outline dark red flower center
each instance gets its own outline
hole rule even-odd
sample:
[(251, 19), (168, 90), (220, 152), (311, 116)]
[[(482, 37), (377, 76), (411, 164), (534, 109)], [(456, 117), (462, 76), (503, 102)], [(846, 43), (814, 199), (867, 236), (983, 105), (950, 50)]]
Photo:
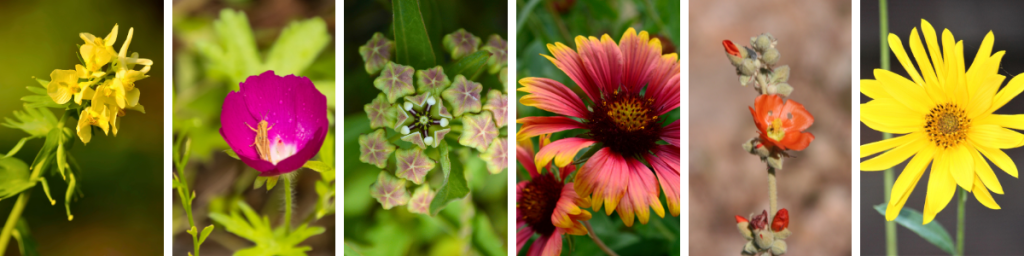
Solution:
[(543, 174), (536, 177), (525, 185), (521, 190), (519, 199), (516, 206), (524, 221), (539, 234), (545, 235), (549, 235), (555, 230), (555, 226), (552, 224), (551, 217), (561, 196), (561, 192), (564, 184), (554, 179), (549, 171), (547, 174)]
[(655, 113), (652, 99), (646, 99), (638, 94), (616, 92), (611, 95), (606, 95), (603, 101), (594, 105), (592, 118), (586, 122), (591, 137), (620, 154), (626, 156), (638, 156), (648, 152), (660, 138), (659, 133), (661, 127), (658, 117)]

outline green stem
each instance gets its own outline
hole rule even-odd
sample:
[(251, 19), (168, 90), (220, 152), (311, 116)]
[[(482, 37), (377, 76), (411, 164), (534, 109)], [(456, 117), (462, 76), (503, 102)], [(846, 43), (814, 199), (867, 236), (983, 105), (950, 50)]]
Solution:
[(769, 166), (768, 169), (769, 193), (770, 210), (768, 218), (769, 221), (773, 220), (778, 208), (777, 207), (777, 191), (776, 172), (775, 168)]
[(957, 255), (964, 255), (965, 227), (965, 215), (967, 196), (968, 192), (963, 189), (958, 187), (959, 197), (958, 203), (957, 226)]
[(610, 256), (618, 256), (615, 252), (608, 247), (603, 241), (598, 238), (594, 232), (594, 230), (588, 221), (582, 221), (582, 222), (586, 227), (588, 231), (588, 235), (603, 252)]
[[(888, 19), (887, 0), (879, 0), (879, 7), (880, 31), (880, 51), (881, 69), (890, 70), (890, 51), (887, 38), (889, 33), (888, 26)], [(897, 247), (897, 234), (896, 223), (892, 221), (885, 221), (886, 247), (886, 251), (888, 256), (894, 256), (898, 254)], [(883, 192), (884, 197), (883, 202), (888, 203), (891, 196), (892, 187), (895, 179), (893, 169), (889, 168), (884, 171)], [(892, 134), (888, 133), (883, 133), (883, 139), (888, 139), (892, 138)]]
[[(4, 253), (9, 242), (15, 226), (17, 222), (24, 210), (28, 202), (31, 192), (31, 188), (29, 188), (20, 193), (16, 202), (0, 234), (0, 254)], [(50, 156), (41, 156), (43, 148), (38, 152), (35, 159), (33, 160), (29, 180), (38, 181), (41, 174), (41, 170), (46, 169), (45, 159), (38, 164), (35, 162), (41, 157), (44, 159)], [(59, 124), (51, 129), (63, 129), (65, 126), (65, 120), (71, 115), (70, 111), (65, 111), (58, 123)], [(74, 140), (76, 136), (74, 133), (70, 139)]]
[(282, 180), (283, 178), (285, 184), (284, 189), (285, 206), (284, 215), (284, 224), (286, 228), (286, 233), (291, 233), (291, 224), (292, 206), (291, 175), (282, 175)]

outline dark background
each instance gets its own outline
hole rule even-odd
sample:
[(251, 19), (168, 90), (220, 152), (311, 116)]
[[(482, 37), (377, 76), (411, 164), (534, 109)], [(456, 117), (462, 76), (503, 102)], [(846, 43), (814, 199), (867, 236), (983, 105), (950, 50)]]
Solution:
[[(78, 45), (83, 44), (78, 33), (87, 32), (105, 38), (116, 22), (120, 27), (114, 49), (119, 49), (126, 38), (129, 28), (134, 27), (134, 34), (129, 50), (154, 61), (148, 78), (135, 84), (141, 92), (139, 103), (145, 106), (146, 114), (130, 111), (124, 116), (118, 136), (95, 134), (87, 147), (77, 140), (70, 151), (84, 169), (75, 177), (84, 196), (70, 205), (74, 220), (69, 222), (64, 207), (64, 193), (68, 185), (58, 176), (45, 176), (57, 205), (51, 206), (39, 185), (35, 187), (22, 217), (27, 220), (41, 255), (160, 255), (163, 243), (163, 99), (164, 83), (163, 6), (161, 1), (107, 0), (90, 1), (0, 1), (0, 33), (5, 39), (0, 41), (0, 118), (14, 118), (13, 111), (23, 109), (20, 98), (30, 94), (24, 87), (37, 85), (32, 76), (48, 79), (53, 69), (73, 69), (78, 63)], [(0, 152), (6, 153), (27, 133), (0, 125)], [(30, 162), (43, 144), (43, 139), (29, 140), (14, 157)], [(0, 218), (6, 220), (16, 199), (12, 198), (0, 201)], [(17, 242), (12, 238), (4, 255), (19, 255)], [(51, 109), (58, 119), (63, 110)]]
[[(916, 26), (921, 34), (921, 18), (929, 21), (940, 37), (943, 29), (949, 28), (957, 41), (963, 40), (965, 63), (971, 63), (986, 33), (992, 30), (995, 40), (992, 52), (1006, 50), (999, 73), (1007, 77), (1003, 86), (1014, 76), (1024, 72), (1024, 28), (1018, 25), (1024, 23), (1024, 16), (1019, 11), (1024, 9), (1024, 1), (947, 1), (890, 1), (888, 9), (889, 15), (889, 31), (899, 36), (908, 50), (910, 30)], [(967, 199), (965, 255), (1003, 255), (1020, 254), (1024, 248), (1020, 231), (1024, 226), (1021, 215), (1024, 210), (1024, 198), (1017, 196), (1024, 192), (1021, 181), (991, 165), (1004, 189), (1004, 195), (992, 194), (1002, 210), (989, 209), (977, 202), (972, 194)], [(885, 253), (884, 217), (872, 207), (885, 201), (883, 194), (883, 172), (861, 172), (861, 202), (858, 208), (861, 216), (861, 252), (865, 255), (880, 255)], [(861, 64), (859, 77), (863, 79), (874, 79), (873, 70), (880, 67), (879, 6), (877, 1), (861, 1)], [(906, 228), (898, 227), (898, 249), (901, 254), (924, 255), (939, 255), (945, 253)], [(935, 221), (940, 222), (956, 242), (956, 219), (957, 203), (955, 199), (935, 217)], [(905, 206), (921, 211), (924, 204), (928, 179), (926, 174), (918, 183)], [(995, 113), (999, 114), (1024, 113), (1024, 99), (1017, 97)], [(871, 129), (861, 123), (861, 145), (883, 139), (880, 132)], [(1020, 167), (1024, 161), (1024, 148), (1004, 150)], [(890, 64), (892, 71), (907, 77), (907, 73), (890, 52)], [(905, 168), (905, 163), (894, 167), (896, 176)], [(871, 99), (861, 94), (861, 103), (865, 103)]]

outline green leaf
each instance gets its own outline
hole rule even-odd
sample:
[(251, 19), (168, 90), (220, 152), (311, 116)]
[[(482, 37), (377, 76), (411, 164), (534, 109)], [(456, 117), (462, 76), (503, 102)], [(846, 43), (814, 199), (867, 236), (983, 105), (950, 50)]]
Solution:
[(313, 236), (324, 233), (325, 229), (321, 227), (309, 227), (306, 223), (287, 233), (284, 226), (271, 229), (269, 217), (259, 215), (243, 201), (238, 201), (236, 210), (227, 215), (222, 213), (211, 213), (210, 218), (219, 223), (229, 232), (256, 243), (252, 247), (241, 249), (233, 254), (237, 256), (306, 255), (304, 253), (313, 249), (309, 246), (298, 246), (298, 244)]
[(200, 236), (199, 235), (199, 239), (198, 243), (201, 245), (206, 239), (209, 235), (214, 229), (214, 225), (211, 224), (203, 229)]
[(476, 51), (476, 52), (465, 57), (445, 68), (446, 72), (450, 79), (454, 81), (457, 75), (462, 75), (468, 78), (472, 77), (485, 67), (487, 61), (491, 54), (487, 51)]
[(274, 176), (272, 177), (268, 177), (267, 182), (267, 191), (269, 191), (275, 187), (277, 183), (280, 178), (280, 176)]
[(403, 64), (412, 66), (416, 69), (426, 69), (436, 65), (436, 57), (423, 20), (418, 4), (416, 0), (392, 0), (393, 8), (395, 41), (396, 47), (396, 62)]
[(38, 245), (35, 240), (32, 236), (27, 221), (23, 218), (19, 218), (12, 235), (19, 243), (19, 251), (22, 256), (38, 256), (40, 255), (37, 250)]
[(502, 247), (503, 242), (494, 232), (491, 226), (491, 224), (486, 215), (482, 214), (477, 215), (473, 226), (473, 244), (486, 254), (492, 256), (505, 255), (505, 251)]
[(216, 37), (214, 42), (202, 41), (197, 41), (196, 45), (199, 52), (210, 64), (206, 66), (210, 75), (222, 78), (236, 90), (238, 83), (244, 81), (246, 77), (257, 74), (261, 64), (254, 37), (247, 18), (244, 12), (224, 8), (220, 13), (220, 18), (212, 23)]
[(75, 176), (73, 172), (68, 172), (69, 181), (68, 186), (66, 191), (65, 204), (66, 211), (69, 221), (73, 220), (74, 217), (70, 210), (70, 203), (74, 194), (77, 181)]
[(452, 169), (450, 161), (449, 148), (447, 144), (447, 140), (443, 140), (439, 148), (441, 158), (439, 160), (444, 175), (444, 179), (435, 197), (431, 203), (430, 208), (431, 215), (436, 216), (438, 212), (442, 209), (451, 201), (465, 197), (469, 192), (466, 179), (462, 169), (458, 168)]
[(267, 54), (267, 59), (265, 65), (265, 69), (273, 70), (279, 75), (283, 76), (289, 74), (301, 75), (299, 74), (310, 66), (331, 41), (330, 33), (329, 35), (326, 24), (320, 17), (315, 17), (310, 19), (299, 21), (294, 21), (281, 31), (281, 33)]
[(31, 139), (36, 138), (36, 136), (28, 136), (30, 137), (25, 137), (19, 140), (19, 142), (5, 155), (1, 158), (7, 158), (12, 156), (18, 152), (24, 145), (27, 141)]
[(26, 103), (24, 111), (14, 111), (15, 119), (5, 118), (5, 123), (2, 125), (15, 129), (20, 129), (33, 136), (44, 136), (48, 134), (52, 128), (56, 126), (57, 120), (53, 113), (46, 109), (30, 106)]
[(12, 197), (35, 185), (30, 180), (28, 166), (25, 162), (17, 158), (0, 158), (0, 200)]
[(57, 152), (56, 157), (58, 169), (60, 172), (63, 177), (65, 175), (65, 171), (67, 167), (66, 156), (65, 148), (63, 143), (59, 143), (57, 147)]
[[(907, 228), (934, 245), (946, 252), (952, 255), (954, 254), (954, 246), (952, 238), (946, 230), (937, 220), (923, 226), (923, 215), (919, 212), (911, 208), (903, 207), (895, 220), (900, 225)], [(874, 206), (877, 212), (884, 217), (886, 214), (887, 204), (883, 203)]]
[(51, 99), (49, 95), (29, 95), (21, 98), (22, 101), (24, 101), (26, 106), (35, 107), (63, 108), (67, 106), (64, 104), (58, 104)]
[(253, 189), (257, 189), (263, 186), (267, 181), (268, 177), (262, 176), (257, 176), (255, 179), (253, 187)]
[(222, 152), (226, 153), (229, 156), (237, 160), (240, 160), (239, 156), (231, 149), (227, 149)]
[(319, 161), (307, 161), (302, 167), (306, 168), (319, 172), (323, 175), (324, 174), (330, 174), (333, 178), (334, 171), (335, 171), (333, 167), (326, 164), (326, 163)]

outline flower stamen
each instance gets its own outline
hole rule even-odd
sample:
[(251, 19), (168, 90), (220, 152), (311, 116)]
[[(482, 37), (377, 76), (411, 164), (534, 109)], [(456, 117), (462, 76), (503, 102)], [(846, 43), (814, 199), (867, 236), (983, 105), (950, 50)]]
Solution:
[(956, 146), (967, 139), (967, 132), (970, 126), (971, 120), (967, 116), (965, 111), (957, 105), (952, 103), (940, 104), (933, 108), (926, 116), (926, 120), (925, 129), (929, 137), (929, 140), (938, 147), (947, 148)]

